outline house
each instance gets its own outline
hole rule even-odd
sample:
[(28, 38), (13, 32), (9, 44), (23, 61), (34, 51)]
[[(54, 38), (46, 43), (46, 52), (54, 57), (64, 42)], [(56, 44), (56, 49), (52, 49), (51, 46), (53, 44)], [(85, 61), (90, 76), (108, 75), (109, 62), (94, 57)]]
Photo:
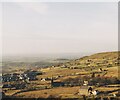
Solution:
[(29, 76), (28, 78), (27, 78), (22, 82), (24, 82), (29, 84), (30, 82)]
[(19, 77), (20, 80), (23, 80), (24, 78), (21, 74)]
[(46, 81), (46, 79), (44, 78), (42, 78), (41, 81)]
[(84, 81), (84, 84), (82, 85), (87, 86), (88, 85), (88, 81)]
[(91, 93), (96, 96), (96, 94), (97, 96), (99, 92), (98, 91), (98, 90), (95, 90)]
[(62, 65), (61, 68), (67, 68), (67, 66), (66, 65)]

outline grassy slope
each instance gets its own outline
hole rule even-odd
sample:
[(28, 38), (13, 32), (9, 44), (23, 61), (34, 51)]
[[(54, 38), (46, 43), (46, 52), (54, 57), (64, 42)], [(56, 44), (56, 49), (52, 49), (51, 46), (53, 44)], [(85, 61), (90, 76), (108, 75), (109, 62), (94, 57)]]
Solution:
[[(38, 76), (38, 79), (46, 77), (49, 77), (58, 75), (62, 75), (65, 77), (60, 78), (61, 81), (69, 77), (78, 77), (76, 76), (70, 76), (71, 74), (76, 73), (88, 73), (91, 71), (89, 70), (84, 70), (87, 68), (94, 67), (94, 64), (97, 69), (98, 71), (99, 67), (101, 67), (107, 69), (108, 69), (109, 74), (108, 72), (106, 75), (107, 76), (118, 76), (118, 67), (114, 64), (116, 59), (118, 58), (118, 52), (107, 52), (103, 53), (100, 53), (85, 57), (63, 64), (66, 65), (67, 65), (67, 67), (75, 66), (80, 67), (82, 66), (82, 69), (75, 69), (61, 68), (57, 67), (49, 69), (51, 68), (47, 68), (41, 70), (44, 72), (46, 73), (43, 75)], [(64, 97), (69, 97), (69, 98), (77, 96), (78, 95), (75, 95), (77, 92), (79, 88), (79, 87), (60, 87), (56, 88), (43, 90), (33, 91), (24, 92), (17, 95), (17, 96), (28, 97), (48, 97), (50, 95), (56, 95)], [(86, 61), (91, 58), (92, 62), (89, 62), (91, 63), (87, 65), (88, 62)], [(105, 67), (109, 64), (113, 64), (112, 65), (111, 67)], [(36, 83), (40, 84), (40, 80), (39, 79)], [(97, 65), (98, 62), (103, 64), (101, 64)], [(108, 63), (106, 63), (103, 61), (108, 61)], [(96, 69), (92, 69), (95, 70), (96, 70)], [(66, 76), (67, 75), (69, 76)]]
[[(77, 59), (73, 61), (66, 63), (65, 65), (69, 67), (72, 66), (84, 68), (82, 67), (107, 67), (110, 63), (112, 66), (110, 67), (116, 66), (115, 63), (116, 62), (118, 62), (117, 57), (118, 59), (118, 52), (102, 52), (104, 53), (100, 53), (94, 54), (90, 56), (86, 56), (79, 59)], [(87, 61), (90, 60), (92, 61)]]

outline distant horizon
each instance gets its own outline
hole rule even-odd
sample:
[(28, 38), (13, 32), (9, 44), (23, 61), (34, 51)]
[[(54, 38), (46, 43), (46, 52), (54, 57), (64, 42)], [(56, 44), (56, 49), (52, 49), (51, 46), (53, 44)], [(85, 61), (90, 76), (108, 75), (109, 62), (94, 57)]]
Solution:
[(63, 59), (72, 60), (79, 59), (86, 56), (89, 56), (100, 53), (115, 52), (120, 52), (120, 51), (106, 51), (102, 52), (90, 53), (73, 53), (59, 54), (44, 54), (46, 55), (43, 54), (39, 55), (41, 54), (37, 55), (14, 55), (6, 56), (2, 56), (2, 58), (0, 58), (0, 63), (7, 62), (47, 62), (58, 59)]
[(22, 58), (27, 57), (32, 57), (30, 58), (34, 57), (32, 58), (36, 57), (40, 58), (38, 57), (45, 57), (45, 58), (49, 57), (47, 58), (51, 57), (55, 58), (53, 57), (58, 58), (63, 58), (67, 56), (71, 56), (75, 57), (75, 56), (79, 57), (80, 55), (80, 57), (84, 56), (88, 56), (94, 54), (100, 53), (113, 52), (119, 52), (119, 50), (115, 50), (111, 51), (107, 51), (95, 52), (84, 52), (70, 53), (71, 52), (67, 53), (48, 53), (34, 54), (21, 54), (7, 55), (2, 55), (2, 57), (24, 57)]

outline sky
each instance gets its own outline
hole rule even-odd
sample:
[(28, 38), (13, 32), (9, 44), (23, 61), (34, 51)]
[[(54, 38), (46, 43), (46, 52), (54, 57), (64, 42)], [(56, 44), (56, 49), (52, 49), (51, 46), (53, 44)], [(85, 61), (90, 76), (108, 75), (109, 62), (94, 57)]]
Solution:
[(119, 50), (118, 49), (118, 10), (117, 3), (109, 2), (98, 3), (92, 2), (88, 3), (80, 2), (79, 3), (75, 2), (69, 3), (71, 2), (3, 2), (0, 7), (2, 7), (2, 54), (5, 55), (24, 55), (45, 54), (50, 54), (69, 53), (98, 52), (115, 51)]

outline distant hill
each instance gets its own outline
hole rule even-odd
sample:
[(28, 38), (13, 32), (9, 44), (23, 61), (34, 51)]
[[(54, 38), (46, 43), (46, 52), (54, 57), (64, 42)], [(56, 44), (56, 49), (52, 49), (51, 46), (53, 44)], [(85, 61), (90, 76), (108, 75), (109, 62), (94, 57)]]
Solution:
[(103, 53), (98, 53), (88, 56), (87, 59), (89, 58), (92, 59), (97, 59), (95, 58), (101, 59), (108, 58), (113, 59), (117, 57), (118, 57), (118, 53), (120, 53), (120, 52), (101, 52)]
[(79, 68), (90, 67), (88, 68), (93, 67), (113, 67), (117, 66), (118, 62), (118, 57), (119, 59), (118, 54), (119, 56), (118, 52), (101, 52), (103, 53), (99, 53), (88, 56), (85, 56), (79, 59), (74, 60), (66, 63), (64, 65), (70, 68)]

